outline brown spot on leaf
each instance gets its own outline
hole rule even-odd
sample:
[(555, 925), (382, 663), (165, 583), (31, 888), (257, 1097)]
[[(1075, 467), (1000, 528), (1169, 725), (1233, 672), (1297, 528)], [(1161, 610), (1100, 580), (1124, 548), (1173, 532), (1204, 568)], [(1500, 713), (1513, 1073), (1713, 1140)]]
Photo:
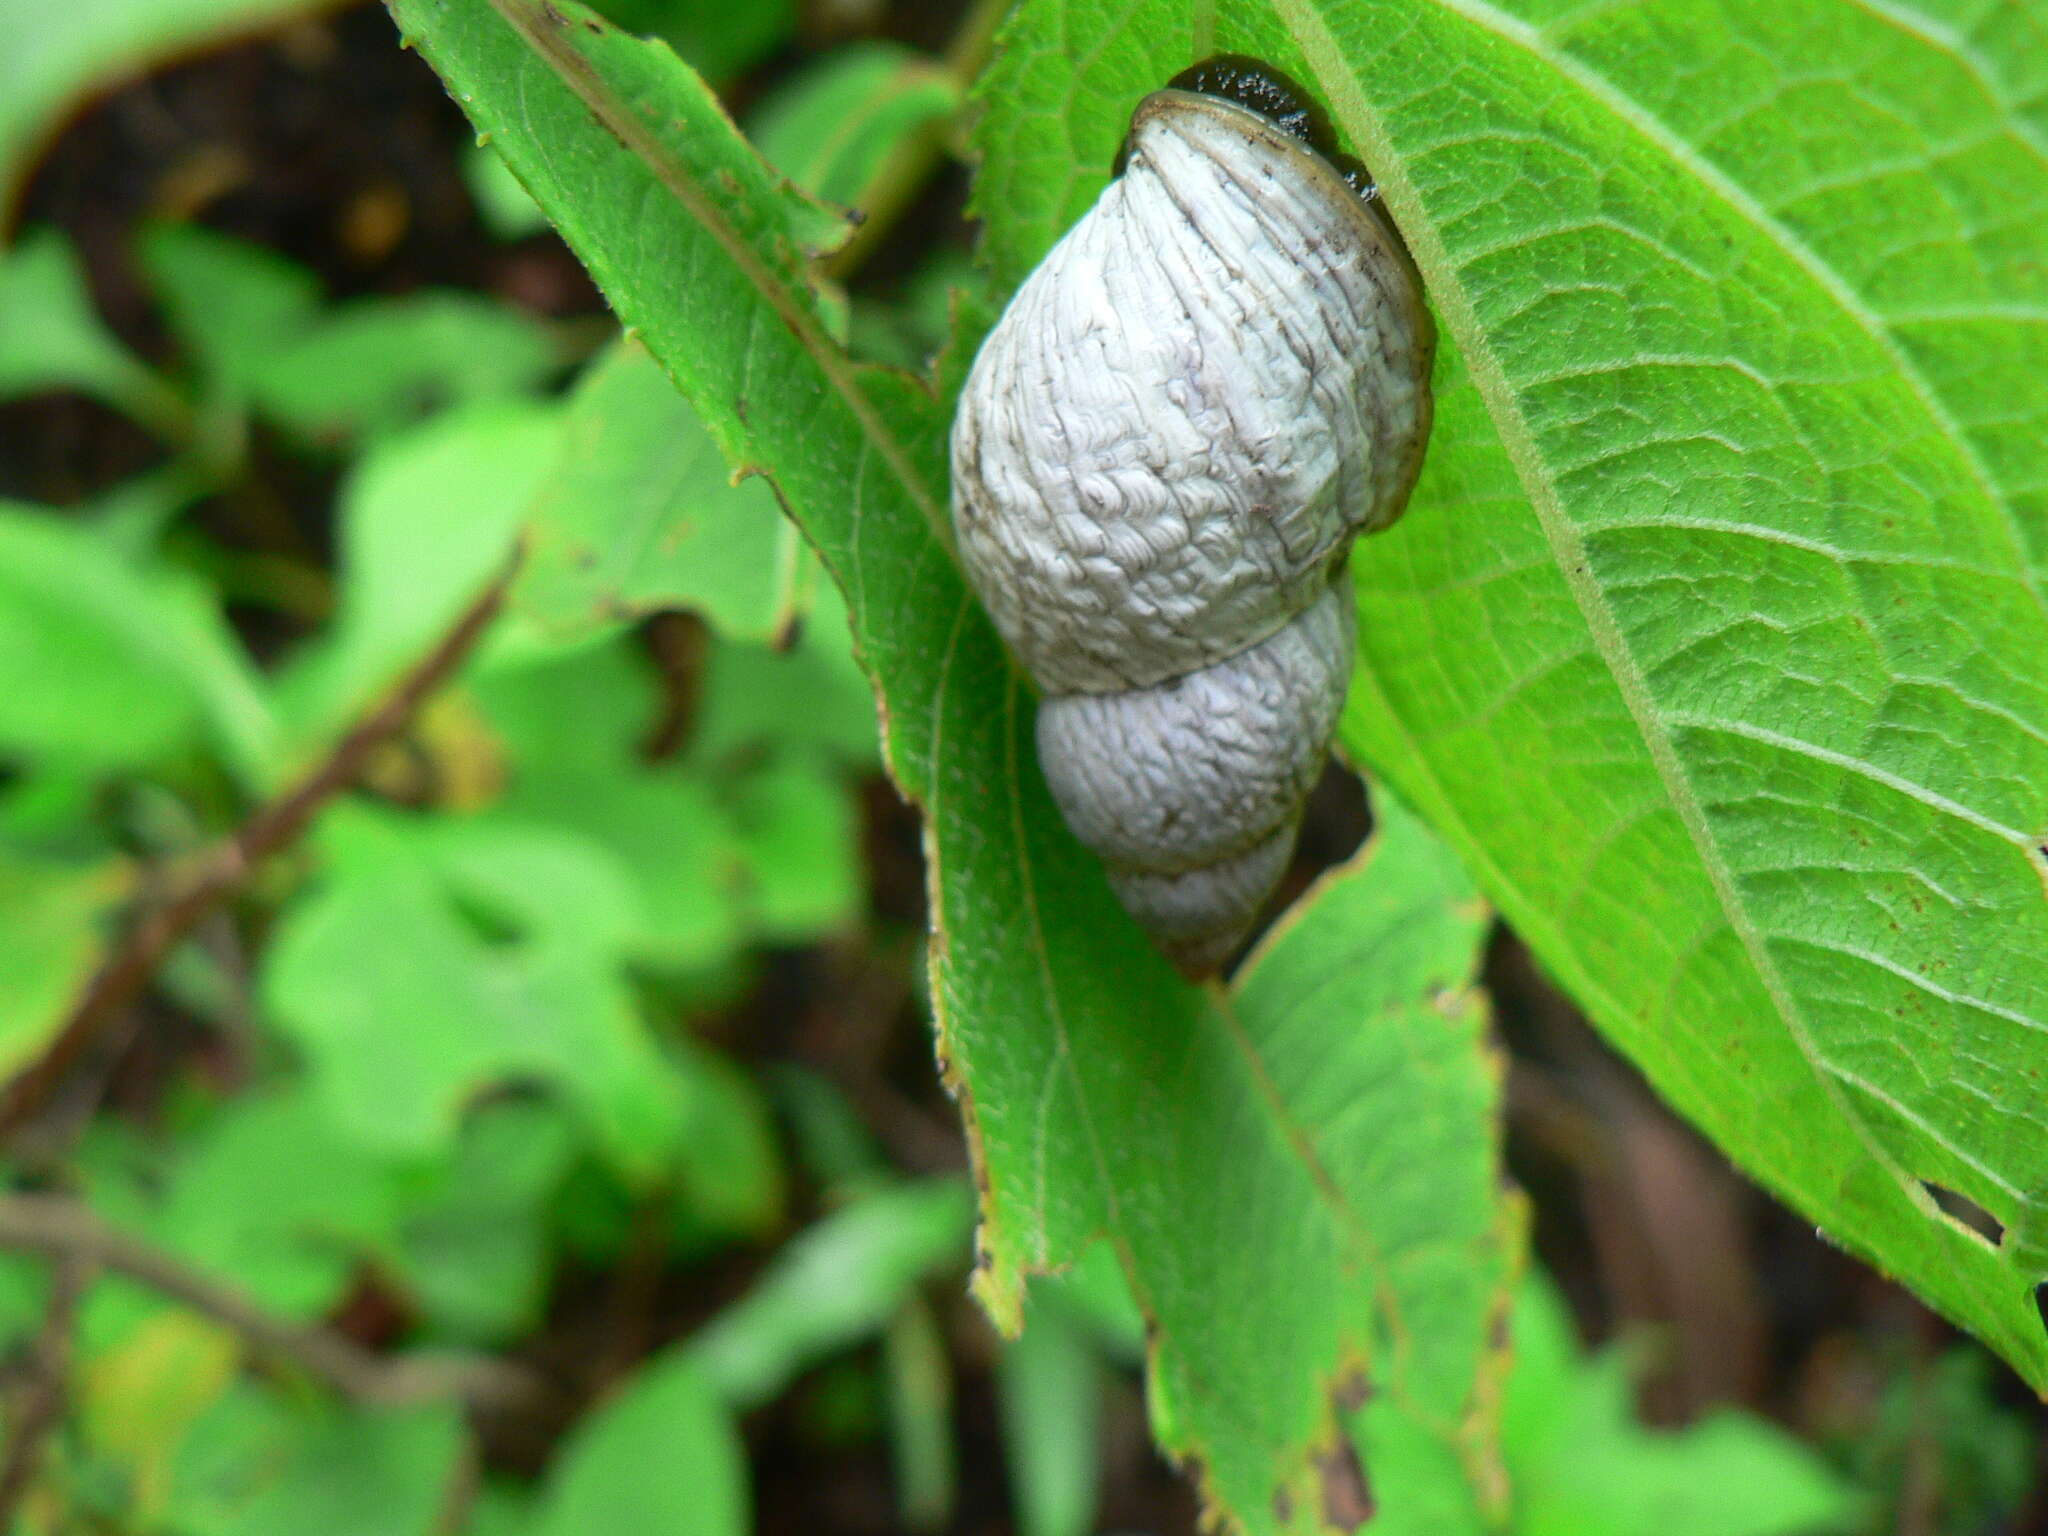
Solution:
[(1293, 1515), (1293, 1503), (1289, 1492), (1283, 1487), (1276, 1490), (1273, 1496), (1272, 1508), (1276, 1523), (1282, 1527), (1290, 1525)]
[(1372, 1518), (1376, 1509), (1363, 1466), (1352, 1446), (1346, 1441), (1341, 1441), (1315, 1458), (1321, 1480), (1324, 1522), (1331, 1527), (1348, 1533), (1356, 1531)]

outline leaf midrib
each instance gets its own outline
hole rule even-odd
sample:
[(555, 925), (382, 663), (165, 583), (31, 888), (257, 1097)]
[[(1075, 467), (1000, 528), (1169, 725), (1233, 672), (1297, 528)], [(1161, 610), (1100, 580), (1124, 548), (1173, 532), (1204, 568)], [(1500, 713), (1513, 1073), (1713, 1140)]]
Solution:
[(906, 451), (856, 381), (857, 365), (824, 330), (811, 309), (759, 260), (751, 244), (725, 219), (688, 167), (678, 163), (637, 114), (619, 103), (581, 53), (560, 41), (559, 28), (536, 16), (536, 0), (489, 0), (490, 5), (547, 67), (576, 96), (714, 240), (788, 328), (838, 396), (920, 513), (942, 549), (947, 546), (941, 530), (943, 512)]

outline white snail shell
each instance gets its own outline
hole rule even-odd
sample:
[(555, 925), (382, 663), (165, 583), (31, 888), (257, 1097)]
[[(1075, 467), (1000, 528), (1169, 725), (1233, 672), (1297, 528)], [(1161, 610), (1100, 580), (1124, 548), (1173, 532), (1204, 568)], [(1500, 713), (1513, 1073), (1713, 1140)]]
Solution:
[(1170, 89), (1147, 96), (1134, 114), (1124, 170), (1021, 287), (982, 347), (963, 391), (952, 437), (954, 525), (965, 570), (1013, 652), (1042, 689), (1037, 748), (1048, 783), (1072, 831), (1102, 858), (1121, 902), (1186, 973), (1217, 970), (1241, 941), (1290, 858), (1306, 796), (1320, 772), (1351, 671), (1354, 618), (1346, 558), (1355, 535), (1389, 525), (1403, 508), (1427, 439), (1434, 334), (1412, 264), (1389, 227), (1328, 160), (1259, 114), (1217, 97)]

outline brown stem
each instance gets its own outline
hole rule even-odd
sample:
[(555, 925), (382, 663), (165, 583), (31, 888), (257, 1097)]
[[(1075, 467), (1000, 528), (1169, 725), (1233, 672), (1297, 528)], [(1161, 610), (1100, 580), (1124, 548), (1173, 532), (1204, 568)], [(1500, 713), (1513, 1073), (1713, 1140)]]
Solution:
[(81, 1202), (59, 1195), (14, 1194), (0, 1196), (0, 1249), (41, 1254), (65, 1266), (83, 1264), (119, 1274), (144, 1285), (227, 1327), (261, 1352), (290, 1361), (350, 1399), (366, 1406), (402, 1406), (456, 1397), (474, 1407), (501, 1409), (530, 1403), (540, 1388), (530, 1373), (508, 1362), (482, 1357), (440, 1355), (382, 1356), (328, 1329), (304, 1326), (272, 1315), (237, 1288), (186, 1267), (179, 1259), (109, 1224)]
[(268, 858), (289, 846), (303, 833), (326, 802), (351, 785), (373, 754), (404, 730), (418, 709), (459, 667), (496, 617), (521, 558), (517, 551), (430, 652), (297, 783), (259, 809), (237, 832), (207, 850), (164, 900), (137, 918), (88, 985), (59, 1034), (39, 1059), (16, 1078), (0, 1101), (0, 1136), (10, 1135), (38, 1113), (76, 1062), (140, 998), (168, 953)]
[(79, 1302), (89, 1282), (93, 1266), (89, 1260), (75, 1256), (61, 1260), (55, 1268), (45, 1318), (32, 1348), (31, 1373), (17, 1411), (10, 1416), (4, 1464), (0, 1464), (0, 1531), (13, 1530), (17, 1508), (33, 1482), (41, 1462), (44, 1443), (62, 1417), (70, 1370), (74, 1330)]

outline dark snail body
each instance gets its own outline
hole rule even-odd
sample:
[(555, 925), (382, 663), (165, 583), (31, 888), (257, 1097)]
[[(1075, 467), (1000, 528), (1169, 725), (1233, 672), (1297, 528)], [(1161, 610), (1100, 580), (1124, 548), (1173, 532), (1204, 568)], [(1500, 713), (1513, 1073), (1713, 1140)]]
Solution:
[(1169, 86), (1136, 109), (1117, 178), (1020, 289), (983, 346), (963, 392), (953, 437), (954, 516), (964, 566), (1009, 645), (1043, 690), (1037, 733), (1042, 766), (1070, 827), (1101, 856), (1122, 902), (1185, 972), (1205, 975), (1229, 958), (1285, 866), (1350, 677), (1353, 615), (1346, 556), (1356, 534), (1387, 526), (1404, 507), (1427, 438), (1433, 334), (1413, 266), (1371, 195), (1346, 176), (1319, 108), (1274, 73), (1225, 55), (1179, 77), (1231, 97)]

